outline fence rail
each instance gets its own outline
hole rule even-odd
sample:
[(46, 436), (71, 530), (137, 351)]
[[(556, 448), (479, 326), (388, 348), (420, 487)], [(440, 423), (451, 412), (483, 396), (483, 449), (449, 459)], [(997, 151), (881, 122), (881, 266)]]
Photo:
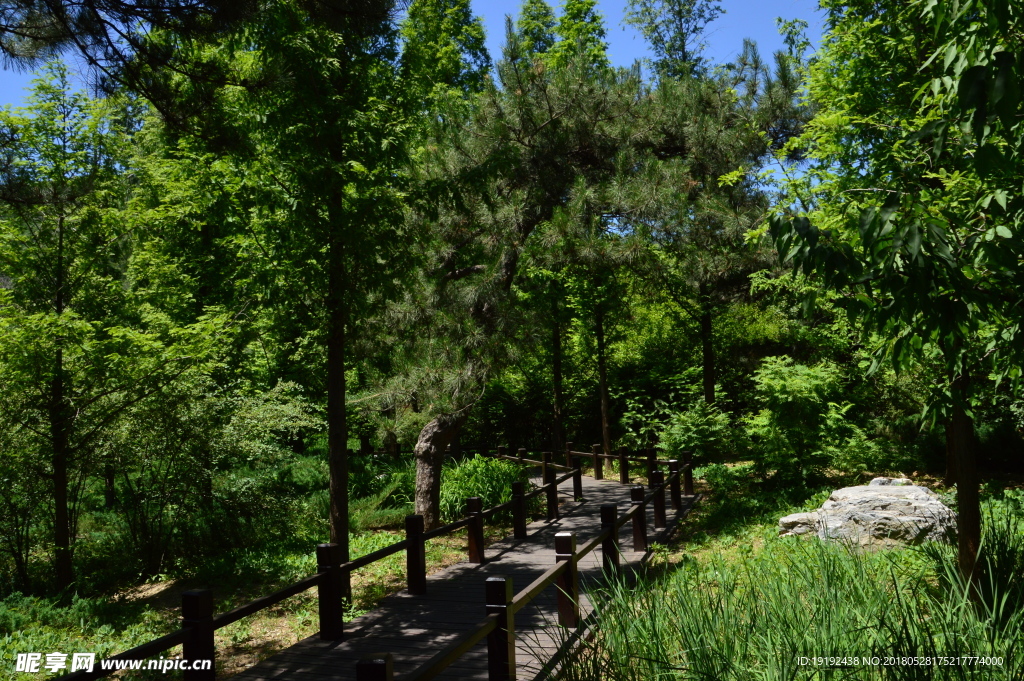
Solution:
[[(634, 551), (647, 551), (646, 510), (649, 503), (653, 505), (656, 529), (665, 528), (665, 494), (669, 491), (673, 506), (680, 509), (678, 492), (681, 474), (690, 471), (690, 464), (679, 467), (677, 461), (670, 461), (676, 466), (667, 479), (663, 478), (651, 482), (649, 494), (640, 484), (631, 488), (631, 507), (619, 517), (617, 505), (609, 504), (601, 506), (602, 531), (581, 547), (577, 548), (575, 532), (560, 532), (555, 535), (556, 564), (513, 596), (512, 578), (501, 576), (488, 577), (485, 586), (487, 619), (438, 652), (426, 663), (402, 677), (402, 681), (427, 681), (436, 677), (486, 637), (488, 644), (488, 681), (508, 681), (515, 678), (514, 616), (548, 588), (557, 584), (558, 625), (575, 630), (581, 625), (579, 599), (579, 562), (601, 546), (604, 571), (613, 573), (619, 569), (618, 533), (626, 523), (632, 523)], [(362, 659), (356, 666), (356, 681), (394, 681), (393, 659), (389, 652)]]
[[(321, 544), (316, 547), (318, 572), (268, 595), (215, 616), (212, 590), (204, 589), (183, 592), (181, 604), (182, 625), (178, 630), (113, 656), (108, 660), (137, 660), (152, 657), (181, 644), (184, 661), (210, 660), (209, 669), (193, 668), (190, 663), (184, 671), (184, 681), (215, 681), (215, 631), (315, 587), (317, 591), (321, 640), (343, 639), (343, 602), (348, 593), (349, 573), (404, 550), (407, 557), (407, 591), (413, 595), (426, 595), (425, 542), (468, 527), (467, 551), (469, 563), (484, 563), (484, 520), (508, 510), (513, 514), (513, 537), (519, 541), (527, 537), (527, 500), (544, 494), (547, 519), (558, 519), (558, 485), (572, 478), (574, 499), (583, 500), (581, 456), (599, 461), (596, 444), (594, 453), (567, 452), (568, 467), (553, 463), (551, 452), (542, 452), (540, 460), (526, 459), (526, 449), (518, 449), (518, 456), (507, 455), (503, 446), (489, 456), (541, 468), (543, 485), (527, 493), (523, 482), (512, 483), (512, 500), (484, 510), (479, 496), (466, 499), (467, 517), (425, 532), (422, 515), (406, 516), (405, 539), (353, 560), (341, 562), (341, 547), (336, 544)], [(664, 494), (669, 489), (673, 507), (681, 509), (680, 486), (681, 471), (688, 495), (692, 495), (692, 474), (689, 462), (680, 467), (677, 461), (663, 461), (671, 467), (668, 479), (661, 478), (645, 498), (641, 485), (632, 489), (634, 505), (618, 520), (605, 519), (606, 513), (616, 514), (615, 505), (601, 506), (603, 531), (577, 552), (574, 535), (562, 532), (555, 538), (558, 564), (513, 597), (511, 579), (491, 577), (486, 581), (487, 618), (404, 679), (422, 681), (433, 678), (486, 637), (490, 679), (515, 678), (514, 614), (555, 581), (559, 582), (559, 623), (578, 622), (578, 577), (576, 566), (580, 559), (602, 545), (606, 570), (618, 565), (617, 531), (624, 523), (634, 520), (634, 550), (646, 551), (646, 529), (638, 536), (637, 523), (645, 527), (644, 507), (660, 494), (661, 516), (655, 500), (655, 527), (664, 526)], [(390, 655), (377, 655), (357, 663), (357, 680), (393, 679), (393, 662)], [(116, 670), (97, 667), (91, 671), (81, 670), (59, 677), (60, 681), (89, 681), (113, 674)], [(559, 477), (557, 471), (568, 471)]]

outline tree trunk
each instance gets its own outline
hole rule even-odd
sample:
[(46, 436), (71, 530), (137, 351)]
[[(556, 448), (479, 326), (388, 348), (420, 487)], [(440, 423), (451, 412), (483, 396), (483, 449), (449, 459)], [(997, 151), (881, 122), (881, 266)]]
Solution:
[(107, 462), (104, 466), (104, 506), (106, 510), (113, 510), (116, 506), (117, 501), (116, 497), (115, 478), (114, 466)]
[(553, 420), (552, 451), (557, 452), (562, 451), (564, 439), (563, 434), (563, 389), (561, 328), (560, 321), (557, 316), (557, 304), (556, 302), (552, 338), (553, 392)]
[(716, 398), (715, 391), (716, 374), (711, 305), (707, 295), (705, 284), (700, 284), (700, 336), (702, 351), (702, 367), (704, 396), (706, 403), (713, 404)]
[(953, 444), (952, 426), (950, 421), (947, 420), (945, 424), (945, 473), (943, 483), (947, 488), (952, 486), (957, 483), (955, 450)]
[(979, 482), (977, 468), (973, 420), (965, 412), (967, 402), (969, 377), (961, 374), (953, 382), (954, 405), (950, 426), (951, 441), (957, 474), (958, 538), (958, 562), (963, 578), (976, 585), (979, 575), (976, 566), (981, 535), (981, 525), (979, 495)]
[(397, 436), (394, 432), (388, 431), (384, 437), (384, 443), (383, 443), (385, 451), (391, 456), (391, 458), (396, 460), (400, 458), (399, 452), (400, 448)]
[(423, 516), (426, 530), (433, 529), (441, 525), (440, 512), (440, 494), (441, 476), (445, 450), (455, 437), (468, 416), (468, 409), (456, 414), (442, 414), (434, 418), (421, 431), (414, 449), (416, 469), (415, 513)]
[(55, 364), (55, 376), (51, 383), (50, 425), (53, 450), (51, 459), (54, 507), (54, 565), (57, 589), (62, 591), (69, 588), (74, 582), (74, 574), (71, 549), (72, 534), (69, 494), (69, 416), (65, 407), (64, 382), (62, 360), (62, 350), (58, 349)]
[(330, 509), (330, 542), (340, 545), (342, 562), (349, 560), (348, 485), (347, 431), (345, 398), (346, 338), (347, 312), (345, 294), (345, 245), (339, 232), (343, 229), (338, 225), (333, 225), (329, 250), (329, 268), (327, 301), (328, 311), (327, 384), (327, 413)]
[[(54, 506), (54, 565), (57, 588), (62, 591), (67, 589), (73, 584), (74, 576), (71, 547), (74, 532), (70, 513), (69, 474), (72, 413), (67, 402), (65, 372), (63, 364), (62, 341), (59, 337), (54, 361), (49, 410), (52, 451), (52, 475)], [(64, 219), (62, 215), (57, 222), (58, 236), (56, 259), (56, 277), (54, 295), (54, 309), (59, 320), (66, 308), (64, 236)]]
[(607, 382), (606, 351), (604, 328), (604, 314), (603, 307), (599, 302), (596, 307), (596, 328), (598, 355), (599, 382), (601, 413), (601, 422), (603, 449), (606, 455), (611, 455), (611, 445), (609, 415), (609, 402)]

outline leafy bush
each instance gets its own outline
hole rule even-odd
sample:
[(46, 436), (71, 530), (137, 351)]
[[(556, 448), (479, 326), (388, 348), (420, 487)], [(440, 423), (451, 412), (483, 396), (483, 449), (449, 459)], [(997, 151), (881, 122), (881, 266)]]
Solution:
[(440, 514), (443, 522), (452, 522), (465, 516), (465, 500), (470, 497), (481, 497), (485, 509), (511, 500), (512, 482), (528, 480), (526, 469), (515, 463), (483, 457), (478, 455), (459, 462), (453, 461), (447, 462), (443, 470), (440, 497)]
[(683, 451), (693, 451), (699, 461), (713, 461), (733, 450), (736, 438), (730, 416), (721, 410), (717, 404), (709, 404), (701, 397), (690, 404), (688, 408), (670, 417), (660, 435), (658, 448), (664, 451), (670, 458), (681, 459)]

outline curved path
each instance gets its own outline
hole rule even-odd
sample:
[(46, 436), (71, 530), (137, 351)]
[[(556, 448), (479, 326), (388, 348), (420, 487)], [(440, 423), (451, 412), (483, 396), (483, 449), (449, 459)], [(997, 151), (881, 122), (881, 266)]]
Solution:
[[(575, 532), (578, 546), (600, 533), (600, 505), (616, 503), (623, 514), (629, 507), (630, 488), (615, 481), (599, 481), (583, 476), (584, 502), (573, 502), (571, 478), (559, 487), (560, 500), (570, 499), (560, 506), (560, 520), (531, 522), (525, 541), (506, 539), (487, 546), (485, 564), (459, 563), (427, 577), (427, 595), (413, 596), (403, 591), (383, 599), (376, 610), (346, 623), (343, 641), (324, 641), (312, 636), (232, 678), (242, 681), (284, 680), (295, 681), (354, 680), (356, 663), (364, 656), (388, 652), (393, 655), (395, 676), (399, 681), (484, 618), (484, 579), (496, 575), (510, 576), (516, 593), (555, 564), (554, 541), (555, 532)], [(545, 667), (569, 632), (558, 626), (554, 585), (516, 614), (517, 680), (547, 677)], [(486, 646), (484, 641), (440, 675), (439, 679), (487, 679)], [(631, 525), (627, 522), (620, 531), (621, 563), (638, 566), (647, 554), (632, 551)], [(600, 577), (601, 557), (599, 548), (580, 561), (579, 570), (582, 586)], [(668, 529), (673, 528), (692, 506), (696, 498), (684, 496), (681, 511), (668, 510)], [(653, 542), (653, 516), (649, 503), (647, 524)], [(585, 595), (581, 599), (582, 615), (590, 611)]]

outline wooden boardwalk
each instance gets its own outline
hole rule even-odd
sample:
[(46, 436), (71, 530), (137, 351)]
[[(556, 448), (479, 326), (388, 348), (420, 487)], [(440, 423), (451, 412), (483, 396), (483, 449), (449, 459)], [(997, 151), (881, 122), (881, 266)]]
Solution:
[[(417, 667), (485, 618), (484, 579), (496, 575), (511, 576), (516, 593), (555, 564), (554, 539), (555, 532), (575, 532), (578, 546), (600, 533), (600, 505), (617, 503), (621, 514), (630, 508), (629, 487), (614, 481), (598, 481), (583, 476), (584, 502), (572, 502), (572, 480), (559, 486), (559, 498), (570, 500), (562, 505), (560, 520), (534, 522), (529, 525), (527, 540), (504, 539), (487, 547), (485, 564), (460, 563), (427, 577), (427, 595), (413, 596), (403, 591), (383, 599), (376, 610), (345, 624), (345, 638), (341, 641), (323, 641), (314, 635), (233, 677), (239, 681), (295, 680), (299, 681), (354, 680), (357, 661), (370, 654), (392, 653), (396, 680)], [(516, 614), (517, 679), (545, 678), (545, 667), (569, 632), (558, 626), (554, 585)], [(486, 644), (482, 642), (437, 678), (443, 679), (487, 679)], [(582, 590), (600, 575), (601, 553), (599, 548), (579, 562)], [(619, 537), (623, 564), (640, 565), (646, 554), (632, 551), (631, 524), (625, 523)], [(683, 496), (683, 508), (677, 512), (669, 510), (668, 527), (673, 528), (679, 515), (687, 513), (695, 498)], [(581, 613), (588, 614), (590, 605), (585, 597), (581, 597)], [(652, 509), (647, 505), (648, 529), (653, 527)]]

